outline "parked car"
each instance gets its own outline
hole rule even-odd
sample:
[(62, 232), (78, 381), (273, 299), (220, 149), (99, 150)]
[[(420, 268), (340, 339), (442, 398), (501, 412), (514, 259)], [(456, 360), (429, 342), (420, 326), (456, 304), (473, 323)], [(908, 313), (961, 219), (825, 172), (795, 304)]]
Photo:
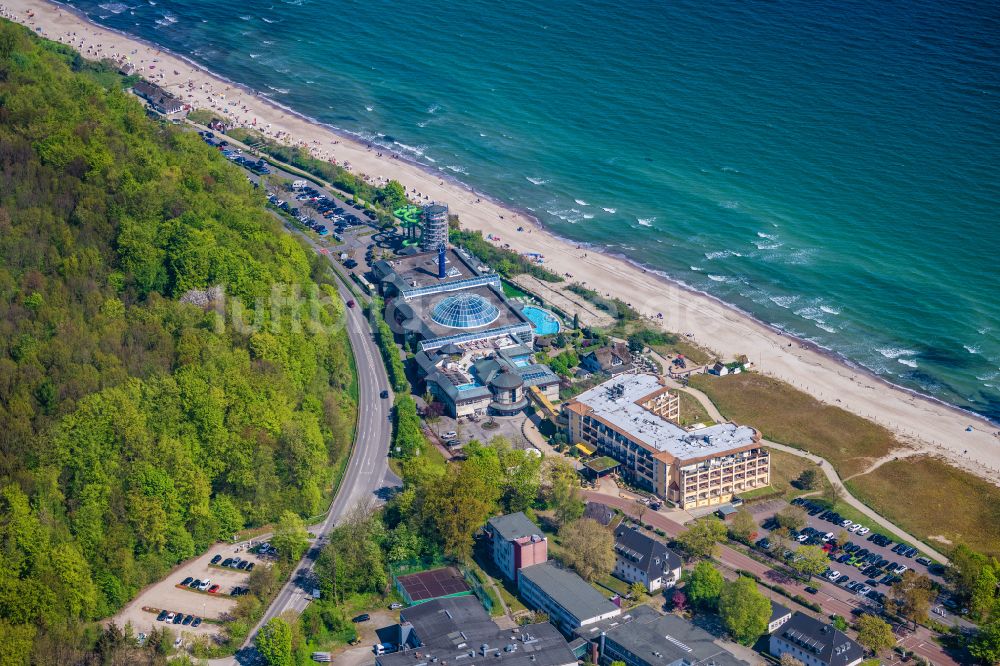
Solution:
[(930, 566), (932, 562), (931, 561), (930, 559), (924, 556), (923, 556), (916, 558), (916, 562), (917, 562), (925, 566)]
[(188, 586), (193, 580), (193, 578), (189, 576), (184, 579), (181, 584), (183, 586)]
[(818, 593), (818, 589), (814, 587), (810, 586), (808, 586), (804, 588), (807, 593), (812, 594), (816, 594)]
[(352, 618), (352, 622), (357, 623), (365, 622), (370, 620), (370, 615), (366, 613), (358, 615)]
[(172, 623), (175, 617), (175, 613), (171, 612), (169, 612), (164, 620), (168, 623)]
[(246, 567), (246, 571), (248, 572), (252, 571), (255, 565), (253, 562), (248, 562)]
[(174, 625), (178, 625), (182, 623), (184, 618), (184, 616), (182, 613), (178, 613), (174, 618), (172, 622)]
[(198, 627), (202, 622), (202, 618), (200, 617), (195, 617), (193, 621), (192, 622), (191, 627)]
[(181, 623), (185, 626), (187, 626), (191, 624), (194, 618), (192, 615), (186, 615)]
[(352, 308), (356, 307), (355, 306), (355, 302), (353, 299), (349, 299), (347, 302), (347, 307)]
[(216, 594), (219, 590), (220, 586), (218, 585), (213, 585), (212, 587), (208, 588), (208, 593), (211, 594)]
[(202, 581), (199, 579), (195, 579), (195, 580), (190, 583), (189, 582), (189, 587), (193, 588), (197, 588), (201, 585)]
[(221, 566), (225, 567), (229, 567), (231, 566), (233, 562), (233, 558), (227, 558), (222, 562)]
[(166, 620), (168, 616), (168, 612), (164, 610), (161, 610), (156, 619), (158, 621), (162, 621)]
[(211, 564), (217, 564), (222, 560), (222, 556), (218, 554), (216, 554), (211, 560)]
[(403, 604), (398, 602), (394, 602), (389, 605), (390, 610), (397, 610), (403, 608)]
[(205, 579), (207, 580), (202, 581), (198, 588), (201, 591), (207, 591), (212, 584), (210, 579)]

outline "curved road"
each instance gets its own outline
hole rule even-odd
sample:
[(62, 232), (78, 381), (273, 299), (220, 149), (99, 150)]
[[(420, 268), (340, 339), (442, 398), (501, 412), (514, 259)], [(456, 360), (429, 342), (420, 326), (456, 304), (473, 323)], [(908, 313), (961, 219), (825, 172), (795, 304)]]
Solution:
[[(308, 604), (308, 595), (313, 587), (302, 581), (310, 579), (317, 555), (331, 529), (361, 500), (377, 498), (378, 492), (388, 485), (396, 485), (399, 481), (389, 470), (387, 464), (392, 425), (390, 419), (392, 400), (379, 398), (381, 391), (391, 389), (377, 345), (359, 303), (357, 308), (344, 308), (347, 332), (357, 368), (359, 387), (357, 432), (349, 463), (340, 486), (325, 519), (320, 525), (309, 528), (317, 537), (310, 549), (297, 565), (291, 578), (281, 589), (259, 622), (253, 629), (236, 656), (211, 660), (212, 666), (259, 663), (259, 657), (251, 642), (263, 624), (287, 611), (300, 614)], [(338, 277), (336, 286), (344, 301), (355, 298)], [(311, 239), (305, 238), (316, 248)]]

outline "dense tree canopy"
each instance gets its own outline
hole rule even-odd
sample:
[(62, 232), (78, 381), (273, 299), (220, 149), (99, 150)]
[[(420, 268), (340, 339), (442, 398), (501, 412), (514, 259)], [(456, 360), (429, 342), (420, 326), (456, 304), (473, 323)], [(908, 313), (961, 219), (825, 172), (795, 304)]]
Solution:
[[(21, 27), (0, 20), (0, 632), (11, 638), (0, 646), (55, 645), (80, 640), (82, 622), (114, 613), (144, 585), (162, 576), (175, 563), (246, 526), (274, 521), (285, 512), (308, 517), (320, 511), (332, 478), (332, 463), (345, 455), (353, 426), (352, 373), (340, 306), (322, 265), (274, 221), (243, 174), (191, 133), (150, 119), (109, 70), (98, 75), (69, 49), (37, 38)], [(23, 661), (33, 656), (13, 647)]]
[(686, 574), (684, 591), (688, 601), (698, 609), (709, 609), (715, 607), (724, 584), (724, 579), (721, 573), (708, 561), (702, 561)]
[(752, 578), (741, 576), (734, 581), (726, 582), (719, 597), (718, 606), (720, 617), (733, 638), (744, 645), (751, 645), (763, 634), (767, 631), (768, 623), (771, 613), (770, 601), (757, 589), (757, 584)]

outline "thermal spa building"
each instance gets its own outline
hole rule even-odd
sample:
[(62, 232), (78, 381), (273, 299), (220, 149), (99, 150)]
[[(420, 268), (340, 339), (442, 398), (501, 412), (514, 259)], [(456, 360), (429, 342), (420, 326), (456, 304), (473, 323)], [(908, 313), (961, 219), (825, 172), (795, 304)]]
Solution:
[(443, 402), (452, 417), (491, 413), (500, 415), (517, 413), (527, 405), (530, 391), (539, 391), (551, 400), (558, 397), (559, 378), (547, 367), (533, 362), (534, 326), (517, 305), (510, 303), (503, 294), (500, 278), (488, 267), (461, 249), (440, 246), (433, 251), (417, 253), (374, 263), (373, 272), (385, 304), (385, 319), (396, 332), (417, 349), (416, 362), (429, 391)]
[(562, 406), (568, 421), (571, 444), (582, 443), (620, 462), (622, 474), (632, 482), (685, 509), (720, 504), (730, 501), (736, 494), (769, 485), (769, 454), (760, 444), (760, 433), (751, 427), (725, 423), (689, 431), (677, 425), (679, 397), (652, 374), (634, 374), (613, 379), (583, 393)]

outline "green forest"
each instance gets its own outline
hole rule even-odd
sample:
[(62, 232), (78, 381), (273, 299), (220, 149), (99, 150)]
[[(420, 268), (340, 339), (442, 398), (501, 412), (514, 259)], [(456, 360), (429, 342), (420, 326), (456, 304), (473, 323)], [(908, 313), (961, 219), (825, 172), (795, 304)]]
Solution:
[(325, 266), (280, 227), (244, 174), (190, 132), (150, 118), (113, 71), (87, 62), (68, 48), (37, 38), (19, 25), (0, 23), (0, 663), (77, 663), (98, 638), (92, 621), (115, 613), (146, 584), (162, 577), (173, 565), (244, 528), (274, 522), (288, 510), (305, 518), (325, 509), (337, 464), (348, 455), (354, 424), (353, 373), (341, 306)]

